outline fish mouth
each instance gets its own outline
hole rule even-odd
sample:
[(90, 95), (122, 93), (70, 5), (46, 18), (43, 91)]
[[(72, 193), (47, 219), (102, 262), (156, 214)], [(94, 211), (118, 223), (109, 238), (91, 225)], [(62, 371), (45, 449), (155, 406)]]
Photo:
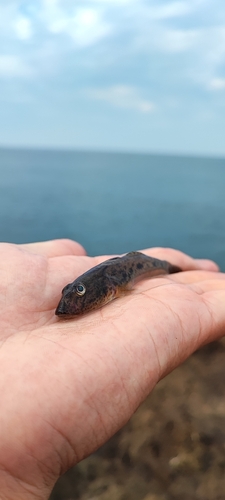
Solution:
[(65, 302), (61, 300), (58, 305), (55, 311), (55, 315), (62, 318), (69, 318), (74, 317), (70, 314), (68, 314), (67, 308)]

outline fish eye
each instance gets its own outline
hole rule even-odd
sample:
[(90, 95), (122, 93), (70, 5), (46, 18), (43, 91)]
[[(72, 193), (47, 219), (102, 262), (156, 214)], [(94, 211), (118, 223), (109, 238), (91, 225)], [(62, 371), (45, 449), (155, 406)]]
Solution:
[(78, 296), (82, 296), (84, 295), (86, 291), (86, 287), (81, 283), (77, 285), (76, 288), (76, 293)]

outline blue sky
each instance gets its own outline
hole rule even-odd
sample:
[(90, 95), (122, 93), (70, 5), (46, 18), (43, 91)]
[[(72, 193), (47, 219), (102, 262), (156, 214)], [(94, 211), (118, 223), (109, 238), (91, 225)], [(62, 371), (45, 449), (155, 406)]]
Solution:
[(184, 1), (154, 0), (22, 0), (0, 0), (0, 145), (5, 146), (26, 146), (109, 150), (124, 151), (176, 153), (225, 156), (225, 0), (190, 0)]

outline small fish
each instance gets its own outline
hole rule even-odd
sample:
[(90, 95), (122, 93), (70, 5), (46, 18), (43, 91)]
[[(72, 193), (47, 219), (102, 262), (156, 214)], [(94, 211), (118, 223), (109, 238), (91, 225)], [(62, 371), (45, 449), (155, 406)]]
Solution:
[(68, 319), (78, 315), (81, 315), (101, 307), (111, 301), (123, 295), (129, 291), (137, 281), (150, 278), (157, 275), (174, 273), (182, 271), (179, 267), (172, 265), (168, 262), (153, 258), (139, 252), (131, 252), (121, 257), (111, 258), (92, 268), (80, 276), (74, 281), (63, 288), (62, 293), (62, 297), (56, 309), (55, 314), (62, 318)]

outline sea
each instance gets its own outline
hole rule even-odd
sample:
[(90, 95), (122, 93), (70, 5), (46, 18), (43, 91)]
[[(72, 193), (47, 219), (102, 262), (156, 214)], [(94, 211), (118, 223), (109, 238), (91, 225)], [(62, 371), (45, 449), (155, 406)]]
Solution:
[(177, 248), (195, 257), (213, 258), (225, 272), (225, 159), (166, 155), (80, 151), (12, 149), (0, 148), (0, 240), (17, 243), (41, 241), (57, 238), (71, 238), (82, 243), (89, 255), (106, 254), (118, 254), (149, 247), (162, 246)]

